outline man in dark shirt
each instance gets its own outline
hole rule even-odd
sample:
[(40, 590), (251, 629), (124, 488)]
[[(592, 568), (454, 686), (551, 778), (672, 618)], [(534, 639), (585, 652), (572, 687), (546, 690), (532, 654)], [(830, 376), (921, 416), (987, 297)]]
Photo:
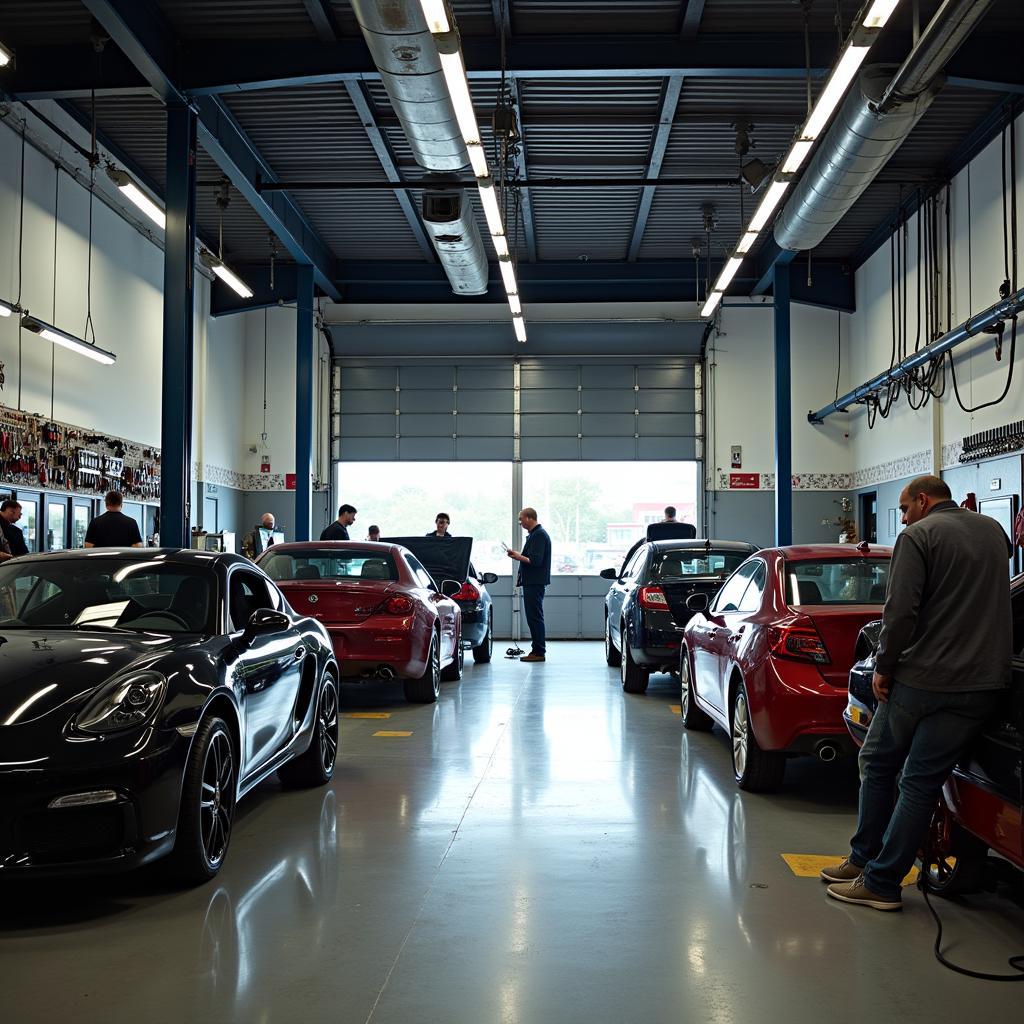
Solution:
[[(996, 520), (955, 505), (947, 485), (936, 476), (923, 476), (911, 481), (899, 496), (904, 529), (894, 547), (872, 687), (878, 701), (861, 754), (861, 783), (858, 824), (848, 859), (821, 872), (831, 898), (880, 910), (902, 910), (901, 882), (913, 864), (947, 776), (993, 713), (1010, 677), (1012, 626), (1008, 576), (1009, 540)], [(898, 777), (899, 797), (893, 802)]]
[(22, 515), (22, 506), (13, 499), (6, 499), (0, 506), (0, 526), (12, 557), (29, 554), (28, 549), (22, 529), (15, 525)]
[(450, 524), (450, 518), (448, 514), (444, 512), (439, 512), (435, 519), (435, 530), (427, 533), (426, 537), (434, 537), (446, 539), (451, 539), (452, 535), (447, 531)]
[(123, 497), (119, 491), (109, 491), (105, 497), (105, 513), (93, 519), (88, 528), (84, 544), (85, 548), (102, 547), (143, 547), (143, 542), (137, 521), (122, 513)]
[(522, 662), (542, 662), (546, 660), (546, 640), (543, 607), (545, 588), (550, 582), (551, 560), (551, 543), (549, 535), (539, 523), (536, 510), (527, 506), (519, 514), (519, 522), (529, 535), (522, 551), (508, 550), (507, 555), (520, 563), (517, 580), (522, 592), (523, 606), (531, 636), (531, 653), (521, 658)]
[(319, 539), (323, 541), (346, 541), (350, 539), (347, 527), (355, 522), (357, 511), (355, 507), (349, 504), (341, 504), (337, 519), (326, 527), (322, 532)]

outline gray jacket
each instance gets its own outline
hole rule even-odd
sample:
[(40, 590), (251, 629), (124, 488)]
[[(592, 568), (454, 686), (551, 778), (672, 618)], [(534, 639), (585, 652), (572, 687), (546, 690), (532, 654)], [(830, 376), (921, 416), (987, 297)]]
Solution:
[(875, 670), (908, 686), (931, 691), (965, 691), (1004, 688), (1009, 684), (1012, 632), (1008, 571), (1009, 540), (995, 519), (959, 507), (952, 501), (936, 504), (924, 518), (906, 528), (895, 542)]

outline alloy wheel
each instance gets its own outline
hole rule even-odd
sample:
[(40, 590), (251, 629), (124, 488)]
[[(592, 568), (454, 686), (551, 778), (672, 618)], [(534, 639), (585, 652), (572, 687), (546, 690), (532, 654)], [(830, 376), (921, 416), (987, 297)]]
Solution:
[(749, 733), (749, 716), (745, 696), (741, 690), (736, 699), (732, 727), (732, 742), (735, 773), (738, 777), (744, 774), (746, 767), (748, 753)]
[(330, 776), (333, 771), (338, 747), (338, 699), (333, 680), (327, 679), (324, 683), (321, 693), (317, 727), (321, 765), (325, 775)]
[(432, 643), (430, 653), (432, 686), (435, 697), (440, 696), (441, 684), (440, 645), (436, 638)]
[(235, 777), (233, 753), (229, 737), (222, 731), (214, 735), (206, 754), (202, 776), (202, 795), (200, 809), (200, 832), (205, 856), (211, 868), (218, 868), (225, 855), (230, 835), (235, 797)]
[(688, 658), (683, 654), (680, 663), (680, 712), (685, 723), (688, 714), (690, 701), (691, 700)]

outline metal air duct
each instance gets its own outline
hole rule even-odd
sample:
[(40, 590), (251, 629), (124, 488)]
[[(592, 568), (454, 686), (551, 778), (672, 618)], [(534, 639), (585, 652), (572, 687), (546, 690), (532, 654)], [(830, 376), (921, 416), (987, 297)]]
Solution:
[(489, 272), (487, 256), (471, 205), (464, 190), (446, 190), (423, 193), (423, 221), (449, 277), (454, 292), (458, 295), (481, 295), (487, 293)]
[(783, 250), (802, 251), (814, 249), (842, 219), (904, 141), (944, 84), (940, 71), (990, 7), (993, 0), (944, 0), (903, 65), (892, 77), (892, 69), (876, 66), (864, 69), (775, 224), (773, 236)]

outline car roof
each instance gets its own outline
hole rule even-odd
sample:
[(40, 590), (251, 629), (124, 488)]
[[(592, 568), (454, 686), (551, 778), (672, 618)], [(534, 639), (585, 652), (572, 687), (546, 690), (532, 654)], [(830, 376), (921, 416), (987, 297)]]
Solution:
[(391, 553), (404, 550), (400, 545), (386, 542), (317, 540), (312, 539), (307, 541), (297, 541), (276, 543), (266, 549), (264, 553), (272, 551), (293, 551), (313, 548), (320, 549), (337, 549), (342, 550), (351, 549), (375, 551), (381, 553)]
[(745, 542), (710, 539), (669, 539), (654, 541), (645, 541), (654, 551), (679, 550), (686, 550), (701, 551), (705, 550), (730, 551), (741, 553), (752, 553), (758, 549), (755, 545)]
[(240, 555), (229, 553), (208, 552), (195, 549), (161, 548), (96, 548), (85, 549), (65, 549), (57, 551), (30, 554), (16, 558), (17, 564), (30, 563), (50, 563), (63, 560), (88, 562), (115, 557), (122, 560), (145, 562), (159, 559), (174, 564), (185, 564), (201, 566), (240, 563), (252, 566), (252, 562)]
[(878, 558), (890, 558), (893, 550), (890, 546), (874, 544), (866, 545), (837, 544), (818, 544), (794, 545), (776, 548), (764, 549), (766, 551), (775, 551), (785, 559), (793, 561), (823, 559), (845, 559), (857, 557)]

